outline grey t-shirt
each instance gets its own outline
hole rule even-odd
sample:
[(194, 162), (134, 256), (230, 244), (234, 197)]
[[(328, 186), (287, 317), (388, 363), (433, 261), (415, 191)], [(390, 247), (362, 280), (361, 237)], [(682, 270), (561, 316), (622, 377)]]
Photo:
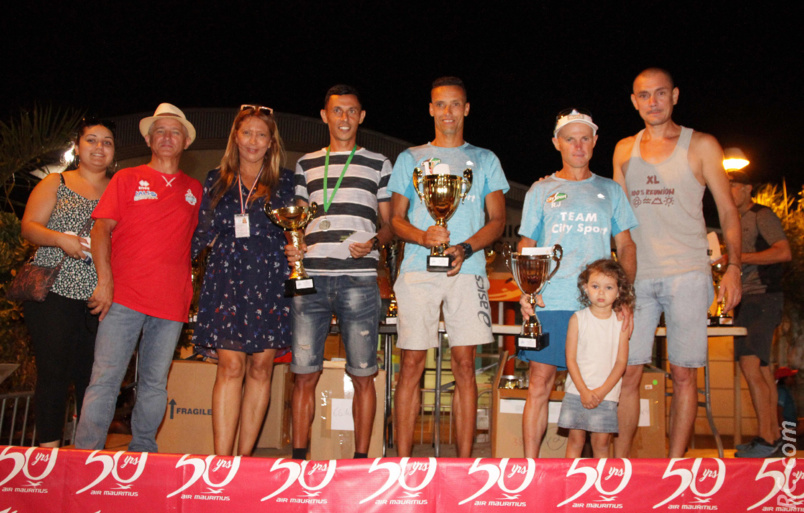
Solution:
[[(770, 208), (751, 208), (741, 216), (742, 240), (742, 253), (748, 253), (757, 252), (757, 241), (760, 234), (769, 247), (780, 240), (787, 240), (779, 218), (773, 212)], [(742, 282), (744, 295), (755, 294), (762, 294), (766, 292), (766, 285), (761, 282), (759, 272), (759, 266), (752, 264), (743, 264), (742, 269), (743, 275)]]

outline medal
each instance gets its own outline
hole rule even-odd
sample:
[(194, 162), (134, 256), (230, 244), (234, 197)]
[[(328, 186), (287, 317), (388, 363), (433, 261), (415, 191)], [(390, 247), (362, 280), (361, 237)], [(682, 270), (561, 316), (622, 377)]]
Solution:
[(318, 228), (322, 231), (326, 231), (330, 228), (331, 224), (329, 220), (325, 218), (323, 218), (320, 222)]
[(339, 188), (347, 170), (357, 149), (357, 144), (352, 149), (352, 150), (343, 167), (339, 177), (331, 195), (328, 198), (328, 174), (330, 151), (330, 147), (326, 147), (326, 153), (324, 169), (323, 192), (324, 214), (318, 225), (318, 229), (322, 231), (327, 231), (331, 226), (330, 221), (326, 219), (326, 214)]

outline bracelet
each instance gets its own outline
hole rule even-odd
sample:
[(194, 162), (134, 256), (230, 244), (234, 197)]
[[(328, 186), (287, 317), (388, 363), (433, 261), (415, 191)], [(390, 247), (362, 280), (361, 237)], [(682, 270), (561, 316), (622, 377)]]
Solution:
[(371, 239), (372, 241), (372, 245), (371, 250), (379, 250), (379, 240), (376, 236)]
[(466, 242), (462, 242), (455, 245), (462, 247), (464, 250), (465, 256), (464, 254), (464, 259), (467, 259), (471, 257), (474, 251), (473, 250), (471, 246), (471, 245)]
[(727, 264), (727, 267), (732, 265), (737, 267), (737, 268), (741, 270), (741, 266), (739, 264), (732, 262), (731, 262)]

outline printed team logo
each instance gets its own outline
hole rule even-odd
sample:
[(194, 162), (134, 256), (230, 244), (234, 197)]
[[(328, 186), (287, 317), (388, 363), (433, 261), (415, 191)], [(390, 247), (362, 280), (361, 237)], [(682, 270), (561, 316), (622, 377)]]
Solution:
[(552, 207), (558, 207), (563, 200), (567, 199), (567, 194), (560, 192), (555, 192), (547, 198), (546, 203), (551, 204)]
[[(406, 457), (397, 462), (389, 461), (384, 461), (380, 458), (376, 458), (369, 469), (368, 473), (379, 472), (387, 472), (387, 477), (385, 483), (370, 495), (360, 500), (359, 504), (370, 504), (386, 506), (409, 506), (426, 505), (430, 503), (422, 491), (432, 482), (437, 470), (436, 458), (428, 458), (426, 462), (422, 461), (416, 461), (412, 462)], [(376, 498), (389, 491), (394, 488), (391, 498)]]
[(193, 206), (197, 203), (197, 198), (193, 195), (192, 190), (188, 188), (186, 193), (185, 195), (185, 199), (187, 203)]
[(674, 492), (663, 500), (653, 505), (654, 509), (669, 503), (682, 495), (682, 504), (669, 504), (666, 509), (690, 509), (689, 505), (693, 505), (695, 509), (708, 510), (718, 510), (717, 504), (711, 504), (712, 499), (722, 487), (726, 477), (725, 464), (720, 458), (699, 458), (693, 459), (673, 458), (669, 463), (661, 479), (678, 478), (678, 486)]
[[(618, 496), (626, 487), (632, 476), (632, 469), (631, 462), (627, 459), (608, 459), (604, 458), (599, 460), (589, 459), (575, 459), (567, 472), (566, 477), (577, 475), (583, 476), (584, 480), (576, 493), (560, 503), (555, 507), (561, 507), (572, 502), (572, 507), (600, 508), (602, 503), (606, 504), (606, 509), (623, 509), (623, 504), (616, 501)], [(582, 502), (575, 502), (584, 495)], [(578, 479), (573, 479), (570, 483), (575, 483)]]
[[(134, 483), (142, 474), (146, 465), (148, 453), (127, 453), (123, 451), (116, 452), (113, 456), (97, 450), (90, 454), (85, 462), (85, 466), (99, 470), (98, 477), (75, 493), (79, 495), (88, 491), (90, 495), (117, 496), (125, 496), (134, 497), (138, 496), (138, 492), (132, 489)], [(111, 475), (111, 482), (103, 482)], [(104, 486), (99, 489), (93, 489), (103, 483)]]
[[(461, 501), (459, 505), (470, 503), (474, 506), (499, 506), (511, 508), (527, 508), (527, 502), (521, 499), (521, 493), (530, 486), (535, 475), (536, 465), (534, 459), (518, 459), (508, 467), (509, 458), (503, 458), (496, 464), (481, 464), (482, 458), (476, 458), (468, 471), (469, 475), (479, 472), (486, 472), (486, 481), (483, 486), (474, 493)], [(485, 500), (474, 500), (486, 494)]]
[[(177, 462), (175, 468), (187, 466), (192, 467), (192, 474), (182, 486), (165, 497), (170, 498), (180, 494), (180, 499), (187, 500), (214, 501), (230, 501), (231, 497), (224, 493), (224, 489), (235, 477), (239, 468), (241, 460), (241, 456), (231, 457), (222, 457), (211, 455), (204, 458), (193, 457), (185, 454)], [(195, 493), (182, 493), (193, 485), (201, 478), (205, 486), (199, 486)]]
[(138, 189), (135, 193), (134, 197), (134, 201), (137, 201), (153, 199), (153, 200), (158, 199), (156, 192), (150, 190), (150, 184), (145, 180), (140, 180)]
[[(278, 489), (260, 500), (267, 501), (276, 497), (275, 502), (279, 503), (300, 504), (328, 504), (327, 499), (320, 497), (322, 491), (333, 479), (336, 469), (336, 460), (331, 460), (327, 462), (314, 462), (306, 461), (300, 462), (292, 460), (279, 459), (274, 462), (270, 470), (271, 473), (280, 470), (288, 472), (286, 480)], [(296, 482), (302, 489), (301, 494), (290, 497), (280, 497), (279, 495), (289, 489)]]
[[(799, 511), (804, 510), (804, 467), (796, 471), (797, 459), (770, 458), (764, 459), (762, 465), (755, 478), (757, 485), (769, 491), (767, 494), (754, 504), (747, 508), (747, 511), (776, 511), (780, 512)], [(775, 502), (771, 500), (775, 497)]]
[[(40, 449), (36, 447), (29, 448), (24, 453), (13, 451), (11, 447), (6, 447), (0, 455), (0, 492), (29, 493), (46, 494), (49, 490), (43, 486), (45, 478), (52, 472), (56, 462), (59, 449)], [(4, 486), (10, 481), (16, 477), (21, 471), (25, 479), (24, 484)], [(12, 467), (3, 478), (2, 470), (8, 467), (6, 461), (11, 461)]]

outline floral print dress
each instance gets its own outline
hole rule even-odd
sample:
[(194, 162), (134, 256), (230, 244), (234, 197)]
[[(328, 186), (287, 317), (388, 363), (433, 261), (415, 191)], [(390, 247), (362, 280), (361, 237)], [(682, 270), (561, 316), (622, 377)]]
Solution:
[[(249, 354), (289, 347), (291, 342), (290, 298), (284, 298), (284, 282), (291, 272), (283, 249), (286, 243), (282, 229), (272, 223), (263, 211), (266, 198), (259, 198), (250, 202), (246, 210), (250, 225), (250, 237), (235, 238), (234, 218), (241, 213), (240, 193), (236, 185), (225, 193), (213, 211), (209, 194), (220, 172), (217, 168), (209, 173), (205, 182), (198, 226), (194, 235), (192, 245), (193, 256), (197, 256), (208, 245), (213, 244), (208, 254), (193, 341), (197, 345), (244, 352)], [(279, 182), (268, 201), (276, 208), (293, 205), (293, 172), (281, 168)], [(248, 195), (248, 189), (241, 185), (243, 202)]]

